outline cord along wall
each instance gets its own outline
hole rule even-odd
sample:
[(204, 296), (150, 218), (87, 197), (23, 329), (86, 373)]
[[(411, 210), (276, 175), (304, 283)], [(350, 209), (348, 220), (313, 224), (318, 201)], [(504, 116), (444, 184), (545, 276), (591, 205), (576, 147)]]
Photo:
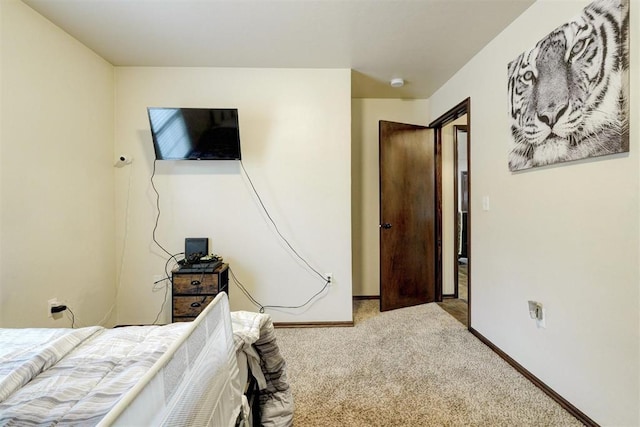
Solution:
[[(153, 275), (162, 274), (167, 256), (151, 240), (156, 211), (154, 194), (149, 182), (155, 158), (145, 108), (150, 105), (173, 105), (221, 108), (238, 108), (243, 162), (261, 199), (280, 231), (301, 256), (322, 273), (331, 271), (334, 281), (316, 302), (299, 309), (273, 309), (268, 311), (277, 322), (351, 321), (351, 220), (350, 167), (350, 70), (191, 69), (116, 67), (116, 152), (127, 152), (136, 159), (129, 210), (129, 227), (118, 307), (118, 323), (150, 322), (163, 301), (162, 292), (150, 292)], [(156, 166), (154, 183), (160, 195), (161, 214), (156, 232), (157, 239), (171, 253), (181, 252), (186, 236), (206, 236), (210, 238), (210, 249), (223, 257), (254, 298), (264, 305), (297, 306), (321, 290), (324, 283), (279, 237), (237, 161), (159, 161)], [(230, 299), (232, 310), (257, 310), (248, 298), (231, 284)], [(125, 197), (116, 196), (117, 231), (124, 230)], [(116, 174), (116, 189), (125, 189), (127, 177)], [(168, 319), (168, 305), (159, 319)]]

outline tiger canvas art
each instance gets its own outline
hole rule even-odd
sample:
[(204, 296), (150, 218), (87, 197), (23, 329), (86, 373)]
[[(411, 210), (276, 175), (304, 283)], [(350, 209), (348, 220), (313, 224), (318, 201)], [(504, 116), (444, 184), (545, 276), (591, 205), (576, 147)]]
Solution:
[(629, 151), (629, 44), (628, 40), (629, 0), (596, 0), (583, 9), (580, 15), (551, 32), (531, 49), (522, 53), (508, 65), (508, 82), (511, 146), (508, 158), (510, 171), (514, 171), (563, 162)]

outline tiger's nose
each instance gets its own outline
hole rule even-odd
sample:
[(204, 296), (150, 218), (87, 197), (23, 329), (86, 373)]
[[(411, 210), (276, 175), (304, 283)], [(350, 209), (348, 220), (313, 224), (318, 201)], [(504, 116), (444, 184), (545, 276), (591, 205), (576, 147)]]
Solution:
[(554, 126), (566, 111), (568, 105), (566, 104), (557, 105), (553, 103), (546, 108), (542, 111), (537, 113), (538, 119), (544, 123), (551, 128), (555, 127)]

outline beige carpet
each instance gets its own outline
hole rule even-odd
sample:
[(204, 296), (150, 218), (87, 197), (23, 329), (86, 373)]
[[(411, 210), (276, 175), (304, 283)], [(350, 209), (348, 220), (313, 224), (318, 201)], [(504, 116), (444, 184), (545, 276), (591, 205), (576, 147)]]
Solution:
[(288, 375), (296, 404), (295, 426), (483, 426), (580, 426), (579, 422), (468, 332), (463, 326), (434, 303), (379, 314), (377, 300), (355, 302), (354, 308), (355, 326), (351, 328), (276, 329), (278, 343), (288, 365)]
[(464, 264), (458, 264), (458, 298), (468, 303), (468, 265)]

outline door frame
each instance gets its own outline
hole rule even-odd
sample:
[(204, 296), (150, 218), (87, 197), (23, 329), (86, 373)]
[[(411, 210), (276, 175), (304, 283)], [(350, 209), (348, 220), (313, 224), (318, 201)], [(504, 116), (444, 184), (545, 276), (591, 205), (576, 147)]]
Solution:
[[(457, 240), (460, 235), (460, 225), (458, 215), (458, 211), (461, 211), (461, 207), (459, 201), (461, 198), (458, 189), (462, 188), (458, 177), (460, 176), (459, 163), (459, 147), (458, 132), (463, 131), (468, 134), (467, 125), (454, 125), (454, 137), (453, 141), (454, 159), (454, 177), (453, 181), (454, 193), (453, 197), (454, 207), (453, 211), (454, 211), (453, 221), (454, 227), (454, 235), (456, 244), (453, 249), (454, 267), (454, 298), (459, 299), (458, 247), (462, 243), (457, 241)], [(467, 167), (468, 165), (469, 145), (467, 137), (466, 147), (467, 149)], [(466, 181), (467, 185), (467, 201), (468, 199), (468, 172)], [(468, 227), (465, 231), (466, 236), (468, 239)], [(467, 213), (468, 211), (468, 201), (467, 203)]]
[(468, 290), (467, 321), (468, 329), (471, 330), (471, 305), (472, 301), (471, 294), (471, 266), (473, 257), (471, 255), (471, 181), (472, 176), (471, 169), (471, 98), (468, 97), (433, 121), (428, 125), (435, 129), (436, 140), (435, 144), (436, 206), (436, 281), (435, 285), (436, 297), (436, 301), (441, 302), (443, 297), (442, 290), (442, 268), (443, 264), (442, 241), (442, 230), (443, 226), (442, 215), (443, 198), (442, 183), (442, 128), (449, 123), (466, 114), (467, 116), (467, 171), (469, 200), (467, 225), (468, 263)]

